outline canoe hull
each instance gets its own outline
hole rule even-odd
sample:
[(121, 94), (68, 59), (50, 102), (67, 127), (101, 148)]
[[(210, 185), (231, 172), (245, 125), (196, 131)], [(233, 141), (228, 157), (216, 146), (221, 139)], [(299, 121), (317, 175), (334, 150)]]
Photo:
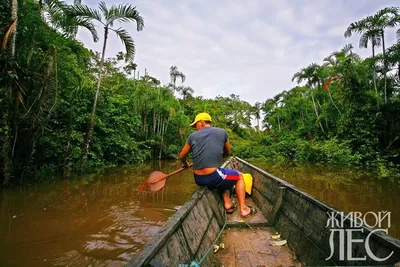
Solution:
[[(211, 257), (202, 258), (208, 253), (206, 253), (220, 232), (225, 222), (225, 215), (221, 199), (217, 192), (213, 192), (204, 187), (202, 187), (195, 192), (188, 202), (177, 211), (168, 221), (158, 233), (154, 235), (150, 241), (142, 248), (138, 254), (127, 266), (179, 266), (179, 264), (187, 264), (193, 261), (198, 262), (202, 260), (204, 266), (210, 266)], [(212, 256), (212, 253), (207, 255)]]

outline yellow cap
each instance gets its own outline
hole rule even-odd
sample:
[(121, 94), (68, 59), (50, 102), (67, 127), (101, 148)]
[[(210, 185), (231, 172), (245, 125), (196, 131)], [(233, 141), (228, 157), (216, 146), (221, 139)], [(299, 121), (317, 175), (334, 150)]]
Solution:
[(194, 122), (190, 124), (190, 127), (192, 127), (199, 121), (207, 121), (211, 122), (212, 121), (211, 116), (207, 113), (199, 113), (195, 118)]

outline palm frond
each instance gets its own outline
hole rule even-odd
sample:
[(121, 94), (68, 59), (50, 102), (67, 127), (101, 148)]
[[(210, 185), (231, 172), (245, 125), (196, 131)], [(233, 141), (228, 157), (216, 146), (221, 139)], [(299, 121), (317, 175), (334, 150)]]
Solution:
[(396, 34), (398, 42), (400, 42), (400, 30), (399, 28), (396, 32)]
[(43, 2), (43, 7), (45, 11), (46, 18), (50, 23), (53, 27), (59, 29), (59, 28), (63, 28), (63, 23), (65, 19), (65, 14), (64, 13), (67, 7), (67, 6), (63, 1), (55, 0), (47, 0)]
[(178, 71), (177, 76), (181, 78), (182, 83), (184, 83), (186, 79), (186, 76), (181, 72), (179, 72)]
[(170, 75), (171, 80), (174, 84), (176, 81), (176, 77), (175, 73), (179, 71), (178, 70), (177, 66), (171, 66), (170, 69), (169, 73)]
[(299, 83), (303, 80), (299, 77), (301, 76), (301, 72), (297, 72), (293, 75), (292, 79), (292, 83), (294, 80), (297, 80), (297, 83)]
[(372, 17), (370, 16), (368, 17), (363, 19), (359, 21), (351, 23), (346, 30), (344, 34), (344, 37), (349, 38), (347, 37), (351, 37), (353, 33), (361, 34), (362, 33), (368, 29), (371, 29), (374, 24), (374, 22), (372, 22)]
[(179, 77), (181, 79), (182, 83), (184, 83), (186, 79), (186, 76), (181, 72), (180, 72), (176, 66), (171, 66), (170, 68), (170, 72), (169, 72), (171, 80), (171, 81), (174, 85), (176, 83), (176, 79)]
[(376, 16), (381, 17), (385, 15), (393, 15), (395, 16), (399, 14), (399, 8), (397, 7), (393, 7), (393, 6), (391, 7), (387, 7), (380, 10), (376, 13)]
[(345, 44), (341, 50), (342, 53), (346, 54), (351, 53), (353, 48), (354, 48), (352, 44), (346, 44), (346, 46)]
[(193, 93), (195, 91), (189, 86), (185, 87), (182, 89), (182, 94), (184, 95), (188, 95)]
[(84, 18), (78, 18), (80, 17), (76, 18), (76, 25), (79, 26), (83, 27), (90, 31), (92, 35), (94, 42), (95, 42), (99, 41), (99, 37), (96, 29), (93, 23), (92, 23), (90, 19)]
[(334, 55), (330, 55), (322, 60), (324, 61), (322, 62), (326, 62), (324, 64), (324, 66), (333, 66), (337, 65), (336, 57)]
[(170, 73), (174, 72), (178, 70), (177, 67), (178, 66), (171, 66), (170, 69)]
[(132, 38), (126, 30), (122, 28), (120, 28), (115, 30), (113, 29), (112, 29), (117, 35), (121, 40), (124, 45), (125, 45), (126, 55), (125, 59), (126, 61), (133, 60), (135, 53), (135, 46), (134, 42)]
[(352, 35), (352, 30), (353, 32), (351, 25), (351, 23), (349, 27), (348, 27), (344, 33), (344, 37), (347, 38), (351, 37)]
[(367, 48), (368, 46), (368, 44), (370, 37), (365, 33), (361, 35), (359, 43), (359, 47), (362, 48)]
[[(101, 12), (102, 12), (105, 19), (107, 22), (110, 19), (111, 12), (110, 11), (107, 7), (106, 3), (103, 1), (102, 0), (99, 4), (99, 8)], [(105, 23), (107, 24), (109, 23)]]
[(372, 42), (376, 47), (380, 47), (382, 43), (382, 39), (381, 35), (376, 35), (378, 36), (374, 36), (372, 40)]
[(139, 31), (143, 30), (144, 26), (144, 22), (143, 18), (137, 10), (136, 7), (128, 4), (122, 5), (122, 4), (117, 6), (113, 5), (110, 9), (109, 12), (109, 16), (107, 20), (108, 23), (111, 23), (115, 21), (122, 22), (126, 22), (135, 21), (137, 26), (137, 31)]
[(65, 3), (65, 2), (58, 0), (45, 0), (44, 3), (46, 7), (46, 11), (52, 15), (55, 14), (63, 13), (67, 6)]
[(2, 50), (4, 50), (5, 49), (7, 45), (8, 39), (10, 35), (14, 30), (16, 26), (17, 20), (16, 18), (9, 26), (4, 36), (2, 43)]
[(353, 32), (356, 33), (361, 33), (363, 31), (363, 27), (362, 23), (358, 22), (354, 22), (349, 25), (344, 34), (344, 37), (349, 38), (347, 37), (351, 37)]
[(169, 83), (167, 86), (167, 88), (170, 92), (174, 93), (175, 89), (175, 87), (173, 83)]
[(99, 11), (95, 9), (89, 8), (88, 6), (84, 5), (75, 5), (73, 6), (68, 6), (67, 10), (66, 11), (67, 15), (71, 17), (78, 17), (83, 19), (87, 19), (89, 20), (94, 19), (98, 21), (104, 25), (104, 24), (102, 21), (102, 17)]

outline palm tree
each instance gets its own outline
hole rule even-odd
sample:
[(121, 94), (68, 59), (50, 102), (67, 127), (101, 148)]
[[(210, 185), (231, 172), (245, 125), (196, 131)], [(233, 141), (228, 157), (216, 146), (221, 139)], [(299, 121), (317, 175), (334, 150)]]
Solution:
[(353, 47), (352, 44), (345, 44), (341, 50), (332, 52), (332, 53), (322, 61), (326, 62), (324, 64), (324, 66), (330, 66), (335, 67), (339, 65), (339, 63), (344, 61), (349, 57), (357, 58), (359, 56), (352, 52)]
[(257, 121), (257, 127), (259, 131), (260, 129), (260, 124), (259, 122), (261, 118), (261, 112), (262, 104), (260, 102), (256, 102), (254, 106), (254, 112), (253, 114), (254, 116)]
[(183, 86), (181, 85), (176, 88), (177, 93), (178, 92), (182, 92), (181, 93), (183, 97), (182, 113), (183, 112), (184, 114), (185, 108), (185, 104), (187, 97), (192, 95), (194, 91), (190, 86)]
[[(374, 62), (375, 60), (375, 47), (379, 47), (380, 46), (382, 41), (381, 36), (380, 30), (379, 30), (375, 28), (371, 28), (372, 25), (368, 24), (365, 18), (363, 20), (356, 22), (350, 24), (344, 34), (345, 38), (351, 37), (353, 32), (361, 34), (361, 37), (359, 43), (359, 47), (362, 48), (366, 48), (368, 47), (368, 43), (370, 40), (371, 44), (372, 52), (372, 58)], [(374, 86), (376, 94), (379, 92), (377, 92), (376, 79), (376, 68), (374, 63), (373, 68), (373, 78)]]
[(324, 128), (323, 127), (319, 119), (319, 115), (314, 96), (314, 90), (313, 88), (315, 84), (319, 81), (318, 78), (317, 71), (319, 67), (319, 65), (315, 63), (313, 63), (308, 66), (309, 67), (303, 68), (298, 72), (293, 75), (292, 80), (292, 81), (297, 80), (295, 81), (299, 84), (304, 81), (306, 81), (309, 88), (312, 99), (314, 109), (318, 123), (323, 133), (325, 134)]
[(99, 73), (97, 87), (94, 99), (89, 126), (84, 146), (84, 158), (86, 158), (93, 132), (95, 113), (101, 86), (103, 67), (107, 42), (109, 36), (109, 32), (111, 31), (115, 32), (125, 46), (126, 53), (125, 58), (127, 62), (133, 59), (135, 52), (135, 45), (133, 40), (127, 31), (127, 30), (121, 27), (117, 28), (112, 28), (115, 22), (136, 22), (137, 27), (137, 31), (141, 31), (144, 27), (144, 21), (135, 7), (129, 4), (113, 5), (109, 8), (107, 7), (105, 2), (99, 2), (99, 10), (90, 8), (85, 5), (73, 5), (68, 8), (68, 16), (75, 18), (79, 21), (96, 21), (104, 26), (104, 37), (101, 58), (99, 65)]
[[(275, 100), (271, 98), (272, 99), (267, 99), (262, 105), (262, 109), (265, 115), (263, 120), (264, 124), (263, 127), (269, 129), (270, 129), (270, 124), (268, 121), (273, 114), (274, 114), (275, 108)], [(278, 125), (278, 130), (280, 127), (280, 125)], [(267, 125), (268, 127), (265, 126)]]
[(177, 66), (171, 66), (170, 69), (170, 73), (169, 71), (171, 82), (169, 86), (173, 92), (177, 91), (177, 89), (176, 82), (177, 78), (180, 78), (182, 83), (186, 80), (186, 76), (181, 72), (178, 70)]
[(332, 54), (330, 54), (330, 55), (324, 58), (323, 61), (323, 66), (330, 66), (334, 67), (338, 65), (338, 59)]
[(187, 96), (191, 95), (194, 91), (191, 87), (187, 86), (178, 86), (176, 90), (177, 92), (181, 92), (181, 93), (183, 97), (183, 101), (185, 101), (187, 97)]
[[(387, 79), (386, 74), (387, 70), (386, 66), (385, 41), (385, 36), (384, 32), (386, 28), (390, 27), (394, 27), (398, 22), (398, 7), (388, 7), (378, 11), (375, 15), (369, 16), (359, 21), (350, 24), (345, 33), (345, 37), (350, 37), (353, 32), (359, 33), (363, 34), (360, 41), (360, 45), (370, 40), (372, 44), (372, 49), (378, 42), (382, 43), (383, 56), (384, 74), (384, 99), (387, 104)], [(381, 40), (377, 40), (378, 37)], [(373, 52), (373, 58), (374, 56), (374, 50)]]
[[(375, 46), (377, 47), (381, 46), (382, 40), (379, 30), (373, 29), (372, 30), (368, 30), (362, 34), (361, 39), (360, 37), (359, 47), (362, 48), (368, 48), (368, 44), (369, 40), (371, 42), (372, 50), (372, 58), (374, 61), (375, 55)], [(378, 93), (377, 91), (376, 80), (376, 76), (375, 61), (373, 64), (373, 79), (375, 91), (376, 95)]]

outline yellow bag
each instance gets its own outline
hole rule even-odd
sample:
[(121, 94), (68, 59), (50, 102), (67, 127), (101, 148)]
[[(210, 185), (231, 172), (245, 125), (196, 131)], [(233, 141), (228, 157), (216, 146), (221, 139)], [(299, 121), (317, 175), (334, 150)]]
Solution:
[(243, 177), (245, 184), (245, 189), (248, 194), (251, 195), (252, 191), (253, 178), (251, 174), (247, 173), (243, 173)]

